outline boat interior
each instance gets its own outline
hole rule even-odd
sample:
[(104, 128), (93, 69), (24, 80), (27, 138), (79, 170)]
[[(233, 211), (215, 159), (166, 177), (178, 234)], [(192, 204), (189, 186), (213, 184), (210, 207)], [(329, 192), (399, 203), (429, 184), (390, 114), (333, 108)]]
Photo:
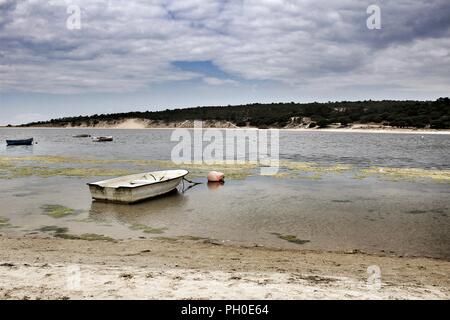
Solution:
[(136, 174), (98, 182), (92, 184), (102, 187), (116, 188), (121, 187), (136, 187), (158, 183), (177, 178), (180, 178), (188, 174), (188, 170), (169, 170), (165, 171), (160, 171), (144, 173)]

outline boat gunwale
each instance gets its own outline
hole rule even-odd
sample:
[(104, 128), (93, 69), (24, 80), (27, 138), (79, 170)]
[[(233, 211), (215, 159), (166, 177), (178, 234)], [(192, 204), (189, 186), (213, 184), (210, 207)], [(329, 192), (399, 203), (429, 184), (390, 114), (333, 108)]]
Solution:
[[(95, 186), (101, 188), (112, 188), (116, 190), (123, 189), (135, 189), (143, 187), (146, 187), (150, 185), (156, 185), (156, 184), (168, 182), (173, 180), (183, 178), (190, 173), (189, 171), (185, 169), (180, 169), (185, 171), (186, 171), (186, 173), (177, 177), (171, 178), (166, 180), (158, 181), (151, 183), (139, 185), (131, 186), (133, 185), (127, 186), (122, 186), (114, 187), (102, 186), (98, 185), (98, 182), (91, 183), (87, 183), (88, 186)], [(172, 171), (170, 170), (162, 170), (165, 171)], [(179, 169), (177, 169), (173, 171), (178, 171)], [(114, 180), (112, 179), (108, 179), (110, 180)], [(109, 181), (105, 180), (103, 181)]]

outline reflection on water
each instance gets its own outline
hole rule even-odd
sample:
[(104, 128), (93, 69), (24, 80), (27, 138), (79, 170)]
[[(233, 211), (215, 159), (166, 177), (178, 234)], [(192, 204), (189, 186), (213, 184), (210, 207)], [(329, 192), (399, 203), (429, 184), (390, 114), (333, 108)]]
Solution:
[(22, 155), (27, 156), (33, 155), (34, 148), (33, 145), (26, 145), (10, 146), (8, 145), (4, 148), (6, 148), (6, 154)]
[(223, 186), (224, 184), (224, 182), (222, 181), (220, 182), (208, 182), (207, 185), (208, 189), (211, 190), (215, 190)]
[(187, 201), (186, 196), (180, 191), (176, 189), (170, 193), (145, 201), (130, 205), (97, 201), (93, 201), (89, 213), (89, 217), (98, 222), (117, 222), (127, 224), (141, 223), (143, 218), (147, 217), (167, 211), (174, 212), (178, 210), (182, 210)]

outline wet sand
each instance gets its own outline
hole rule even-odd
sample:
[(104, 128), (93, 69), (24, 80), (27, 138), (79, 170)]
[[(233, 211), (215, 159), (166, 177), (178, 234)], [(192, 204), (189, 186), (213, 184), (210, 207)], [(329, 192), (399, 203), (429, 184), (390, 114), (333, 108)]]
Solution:
[[(14, 238), (0, 237), (0, 299), (450, 299), (450, 262), (437, 259), (370, 255), (359, 252), (336, 252), (269, 249), (260, 247), (246, 247), (223, 245), (214, 242), (195, 239), (169, 239), (133, 240), (116, 242), (31, 238)], [(381, 273), (381, 288), (368, 285), (368, 266), (379, 266)]]

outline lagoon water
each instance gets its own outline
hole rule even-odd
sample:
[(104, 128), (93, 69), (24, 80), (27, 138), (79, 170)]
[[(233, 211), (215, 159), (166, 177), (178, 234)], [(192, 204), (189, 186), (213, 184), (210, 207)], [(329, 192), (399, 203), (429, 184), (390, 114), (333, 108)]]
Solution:
[[(178, 191), (167, 196), (134, 205), (123, 205), (92, 202), (86, 184), (103, 178), (89, 176), (71, 177), (63, 173), (45, 176), (31, 174), (0, 179), (0, 217), (7, 222), (0, 229), (0, 233), (13, 236), (54, 236), (51, 232), (38, 231), (46, 226), (66, 227), (69, 234), (78, 235), (88, 233), (99, 234), (118, 239), (150, 237), (205, 239), (218, 243), (318, 250), (359, 250), (376, 253), (385, 252), (400, 255), (413, 255), (450, 259), (450, 182), (427, 179), (388, 179), (375, 175), (360, 177), (359, 171), (370, 167), (413, 168), (431, 170), (450, 170), (450, 135), (363, 133), (300, 132), (281, 131), (280, 136), (280, 158), (289, 162), (316, 163), (321, 166), (351, 165), (351, 169), (341, 172), (331, 170), (317, 175), (292, 178), (294, 171), (278, 177), (264, 177), (254, 174), (236, 179), (228, 179), (224, 185), (201, 184), (184, 192)], [(56, 157), (84, 159), (113, 160), (109, 163), (75, 163), (70, 166), (152, 171), (158, 167), (116, 161), (121, 160), (170, 160), (171, 150), (177, 143), (170, 141), (171, 130), (136, 130), (0, 129), (0, 159), (23, 158), (27, 161), (12, 160), (14, 164), (34, 170), (41, 168), (66, 168), (68, 164)], [(45, 205), (58, 205), (74, 209), (75, 213), (57, 218), (45, 215)], [(4, 139), (34, 137), (38, 143), (30, 147), (5, 147)], [(71, 137), (80, 133), (96, 135), (113, 135), (115, 139), (113, 143), (95, 143), (89, 139), (76, 139)], [(194, 175), (193, 180), (205, 182), (204, 177)], [(36, 156), (46, 156), (45, 160), (35, 163)]]
[[(310, 132), (280, 131), (280, 158), (294, 161), (330, 164), (349, 164), (363, 166), (411, 167), (418, 168), (450, 169), (450, 135), (405, 134), (326, 132)], [(115, 159), (149, 159), (170, 160), (171, 150), (178, 143), (169, 141), (173, 130), (105, 130), (83, 129), (0, 129), (0, 155), (53, 155)], [(3, 142), (7, 139), (19, 139), (33, 136), (38, 143), (31, 148), (6, 147)], [(107, 136), (112, 135), (115, 139), (113, 143), (97, 144), (92, 143), (90, 139), (75, 139), (71, 136), (82, 133)]]

